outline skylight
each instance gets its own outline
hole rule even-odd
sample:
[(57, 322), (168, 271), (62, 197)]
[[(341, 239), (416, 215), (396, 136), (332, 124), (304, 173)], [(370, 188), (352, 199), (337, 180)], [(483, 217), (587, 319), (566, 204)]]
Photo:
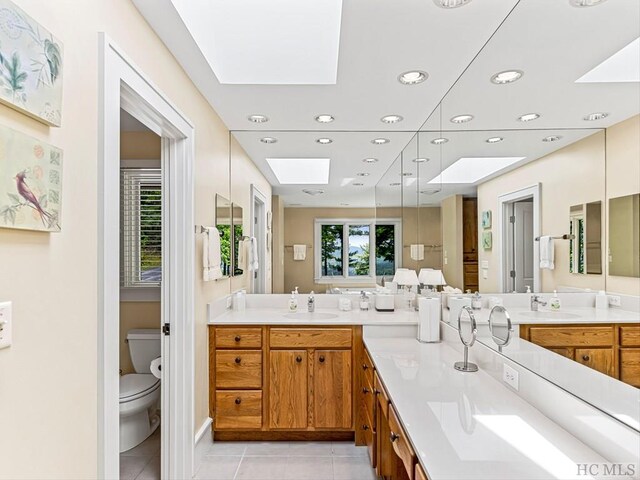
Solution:
[(473, 184), (522, 160), (527, 157), (462, 157), (443, 171), (441, 175), (438, 176), (429, 182), (431, 184)]
[(625, 82), (640, 82), (640, 38), (638, 38), (614, 54), (577, 80), (576, 83), (592, 83)]
[(317, 185), (325, 185), (329, 183), (330, 158), (267, 158), (266, 160), (281, 186), (293, 184), (298, 185), (304, 185), (308, 184)]
[(281, 0), (274, 2), (259, 0), (229, 0), (185, 1), (171, 0), (201, 52), (221, 84), (336, 84), (337, 74), (342, 5), (342, 0)]

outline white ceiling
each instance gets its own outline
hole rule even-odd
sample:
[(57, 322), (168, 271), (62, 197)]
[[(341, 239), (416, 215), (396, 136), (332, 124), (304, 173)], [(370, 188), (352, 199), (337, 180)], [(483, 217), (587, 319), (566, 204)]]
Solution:
[[(567, 0), (473, 0), (462, 8), (444, 10), (427, 0), (351, 0), (343, 3), (336, 85), (221, 85), (211, 66), (211, 45), (203, 36), (202, 25), (217, 11), (223, 12), (230, 0), (133, 0), (230, 129), (243, 147), (287, 204), (326, 206), (374, 206), (374, 185), (381, 180), (379, 204), (399, 204), (393, 191), (385, 192), (385, 184), (400, 174), (389, 169), (416, 130), (422, 128), (420, 155), (439, 159), (423, 165), (426, 181), (436, 177), (440, 170), (462, 156), (526, 156), (525, 163), (591, 134), (594, 128), (608, 127), (640, 112), (640, 91), (638, 83), (575, 83), (578, 79), (640, 35), (640, 3), (636, 0), (612, 0), (590, 8), (573, 8)], [(264, 158), (271, 157), (328, 157), (332, 160), (329, 184), (324, 195), (311, 197), (300, 191), (307, 186), (279, 186)], [(506, 69), (524, 70), (524, 77), (511, 85), (494, 85), (489, 80), (493, 74)], [(396, 80), (399, 73), (416, 68), (429, 72), (428, 81), (407, 87)], [(475, 186), (446, 185), (439, 194), (426, 196), (430, 205), (453, 193), (474, 194)], [(428, 143), (442, 128), (451, 141), (438, 148)], [(405, 120), (395, 125), (383, 125), (379, 119), (386, 114), (401, 114)], [(609, 117), (592, 123), (582, 120), (583, 115), (600, 111), (609, 112)], [(457, 125), (448, 121), (452, 116), (469, 113), (476, 117), (471, 122)], [(524, 124), (515, 120), (519, 115), (532, 112), (542, 114), (538, 120)], [(337, 120), (323, 126), (313, 120), (319, 113), (331, 113)], [(247, 115), (265, 114), (271, 121), (261, 124), (247, 122)], [(564, 136), (560, 142), (544, 143), (541, 138), (555, 133)], [(483, 141), (490, 136), (505, 136), (504, 143), (490, 145)], [(393, 140), (379, 147), (369, 141), (379, 135)], [(258, 141), (263, 136), (277, 137), (278, 143), (270, 145)], [(335, 141), (329, 145), (318, 145), (315, 140), (323, 135)], [(372, 156), (381, 160), (368, 166), (360, 160)], [(247, 20), (256, 21), (256, 11), (246, 9)], [(270, 4), (277, 11), (289, 2), (284, 0)], [(208, 13), (194, 22), (200, 7)], [(214, 45), (219, 48), (234, 50), (238, 45)], [(357, 172), (370, 172), (370, 177), (355, 177)], [(416, 145), (410, 144), (404, 155), (409, 156)], [(271, 41), (269, 37), (259, 39), (267, 47)], [(405, 201), (410, 201), (410, 189), (405, 189)], [(361, 188), (350, 185), (355, 181), (365, 183)], [(261, 66), (250, 64), (259, 76)]]

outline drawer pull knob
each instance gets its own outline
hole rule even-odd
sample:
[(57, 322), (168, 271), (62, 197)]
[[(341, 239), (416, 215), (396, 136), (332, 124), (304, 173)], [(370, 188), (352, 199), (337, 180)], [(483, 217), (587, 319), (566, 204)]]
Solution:
[(239, 397), (235, 399), (235, 403), (236, 405), (240, 405), (242, 400), (241, 399), (240, 397)]
[(390, 439), (391, 443), (393, 443), (399, 439), (400, 437), (399, 435), (393, 432), (391, 432), (390, 435)]
[(238, 342), (242, 341), (241, 340), (241, 336), (240, 335), (236, 335), (235, 337), (235, 341)]
[(380, 395), (381, 393), (381, 391), (377, 389), (374, 389), (374, 394), (376, 395)]
[(296, 358), (296, 362), (300, 363), (302, 362), (302, 358), (301, 356), (297, 356)]
[(366, 387), (365, 386), (362, 390), (363, 393), (366, 394), (370, 392), (370, 390)]
[(319, 362), (322, 363), (324, 363), (325, 359), (325, 357), (321, 355), (319, 358)]
[(589, 355), (583, 355), (582, 358), (583, 361), (589, 361), (590, 359)]
[(362, 429), (366, 431), (367, 430), (369, 429), (369, 426), (365, 424), (365, 425), (362, 426)]
[(235, 359), (235, 363), (238, 364), (242, 363), (241, 362), (241, 357), (236, 357)]
[(369, 367), (365, 364), (362, 365), (363, 370), (367, 370), (368, 368)]

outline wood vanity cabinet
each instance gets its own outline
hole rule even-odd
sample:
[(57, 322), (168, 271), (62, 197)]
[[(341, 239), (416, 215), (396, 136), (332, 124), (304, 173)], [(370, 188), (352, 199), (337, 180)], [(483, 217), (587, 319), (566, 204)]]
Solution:
[(640, 326), (631, 324), (572, 324), (554, 325), (543, 324), (539, 325), (520, 325), (520, 337), (548, 349), (582, 364), (634, 386), (640, 387)]
[(275, 439), (352, 439), (355, 428), (354, 404), (357, 400), (353, 386), (358, 384), (359, 374), (354, 367), (356, 356), (355, 339), (361, 339), (361, 327), (255, 326), (245, 327), (231, 326), (209, 326), (210, 413), (213, 420), (214, 437), (218, 439), (264, 440)]

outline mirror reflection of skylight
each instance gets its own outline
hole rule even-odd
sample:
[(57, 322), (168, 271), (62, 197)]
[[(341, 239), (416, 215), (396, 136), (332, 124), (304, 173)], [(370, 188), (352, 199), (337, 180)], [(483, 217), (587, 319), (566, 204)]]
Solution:
[(578, 79), (575, 83), (596, 83), (619, 82), (640, 82), (640, 38), (637, 38)]
[(299, 185), (309, 184), (318, 185), (325, 185), (329, 183), (330, 158), (267, 158), (266, 160), (281, 186), (282, 185), (292, 184)]
[(443, 171), (440, 175), (430, 181), (429, 184), (473, 184), (514, 164), (526, 158), (527, 157), (462, 157)]

